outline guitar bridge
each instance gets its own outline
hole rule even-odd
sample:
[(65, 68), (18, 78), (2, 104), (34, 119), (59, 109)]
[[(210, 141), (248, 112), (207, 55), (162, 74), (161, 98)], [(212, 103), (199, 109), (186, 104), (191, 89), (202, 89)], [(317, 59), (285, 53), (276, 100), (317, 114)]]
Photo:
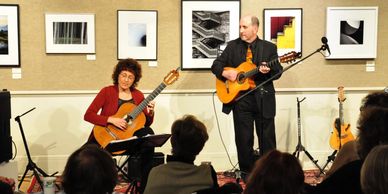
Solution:
[(111, 132), (109, 128), (105, 127), (105, 129), (110, 136), (111, 136), (116, 140), (120, 139), (115, 135), (115, 134)]

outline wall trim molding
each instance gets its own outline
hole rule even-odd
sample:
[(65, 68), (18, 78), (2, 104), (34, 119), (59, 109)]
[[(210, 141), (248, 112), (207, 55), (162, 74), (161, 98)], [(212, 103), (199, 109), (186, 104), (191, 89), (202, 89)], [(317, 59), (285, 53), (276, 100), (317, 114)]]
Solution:
[[(55, 91), (51, 90), (28, 90), (24, 91), (10, 91), (12, 96), (35, 95), (84, 95), (97, 94), (99, 90), (57, 90)], [(296, 93), (301, 92), (308, 93), (312, 92), (313, 93), (318, 93), (325, 92), (323, 93), (332, 92), (337, 92), (337, 88), (276, 88), (277, 93)], [(189, 90), (165, 90), (160, 93), (164, 94), (210, 94), (215, 93), (215, 89), (191, 89)], [(385, 86), (380, 87), (346, 87), (346, 92), (362, 92), (371, 91), (384, 90)], [(146, 94), (152, 93), (152, 90), (141, 90)]]

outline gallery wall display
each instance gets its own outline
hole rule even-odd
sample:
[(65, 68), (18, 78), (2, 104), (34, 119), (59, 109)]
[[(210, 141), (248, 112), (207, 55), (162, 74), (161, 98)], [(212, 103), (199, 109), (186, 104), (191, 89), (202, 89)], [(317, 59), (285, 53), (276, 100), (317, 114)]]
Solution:
[(9, 4), (0, 4), (0, 67), (16, 67), (20, 66), (20, 51), (19, 30), (19, 5)]
[(376, 58), (377, 54), (377, 37), (378, 15), (378, 7), (327, 7), (327, 13), (326, 34), (331, 51), (331, 55), (328, 56), (327, 59), (346, 59), (369, 58)]
[(226, 47), (227, 42), (239, 37), (240, 0), (214, 1), (202, 1), (184, 0), (181, 2), (182, 6), (181, 14), (182, 42), (182, 65), (181, 63), (182, 70), (209, 70), (215, 58), (219, 55), (221, 50)]
[(47, 13), (45, 16), (46, 44), (46, 53), (95, 53), (95, 14), (51, 14)]
[(118, 16), (118, 59), (133, 58), (139, 60), (147, 60), (152, 61), (157, 60), (157, 16), (158, 12), (155, 10), (118, 10), (117, 14)]
[(301, 8), (284, 8), (282, 9), (264, 9), (263, 14), (264, 22), (263, 26), (263, 30), (264, 40), (270, 41), (277, 45), (278, 51), (278, 55), (280, 56), (293, 51), (302, 53), (302, 24), (303, 16)]

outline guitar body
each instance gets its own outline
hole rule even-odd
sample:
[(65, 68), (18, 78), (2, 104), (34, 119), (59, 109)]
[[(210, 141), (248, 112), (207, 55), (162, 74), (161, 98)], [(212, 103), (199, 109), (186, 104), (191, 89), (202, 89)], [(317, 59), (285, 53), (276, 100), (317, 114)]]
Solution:
[(346, 124), (344, 123), (343, 114), (343, 103), (346, 99), (344, 95), (344, 87), (339, 85), (338, 90), (339, 111), (339, 118), (335, 119), (334, 124), (334, 129), (330, 138), (330, 142), (329, 143), (332, 149), (337, 150), (341, 149), (342, 145), (352, 140), (354, 140), (354, 137), (351, 132), (350, 128), (350, 124)]
[[(228, 80), (224, 81), (216, 79), (216, 89), (217, 95), (220, 101), (225, 104), (231, 103), (238, 95), (241, 91), (245, 91), (255, 87), (255, 83), (251, 78), (259, 72), (259, 68), (251, 62), (243, 62), (236, 68), (229, 67), (225, 67), (224, 70), (229, 69), (235, 69), (238, 73), (236, 80), (232, 82)], [(287, 63), (301, 57), (301, 53), (299, 52), (297, 53), (293, 51), (273, 60), (270, 61), (265, 65), (271, 68), (271, 66), (279, 62), (283, 63)]]
[[(232, 102), (238, 95), (241, 91), (244, 91), (254, 87), (255, 85), (254, 81), (249, 78), (245, 78), (241, 80), (237, 79), (233, 82), (228, 80), (224, 81), (217, 79), (216, 80), (216, 87), (217, 95), (219, 99), (221, 102), (226, 104)], [(256, 68), (256, 67), (253, 63), (247, 62), (245, 62), (241, 64), (236, 68), (227, 67), (224, 69), (233, 69), (237, 70), (239, 73), (238, 78), (240, 74), (247, 72)]]
[[(121, 130), (112, 124), (108, 124), (106, 127), (97, 125), (94, 126), (93, 131), (94, 136), (98, 143), (104, 148), (113, 140), (119, 140), (126, 139), (132, 137), (135, 132), (144, 127), (146, 121), (146, 117), (142, 111), (137, 117), (133, 119), (131, 123), (127, 123), (129, 124), (125, 130)], [(137, 106), (131, 103), (125, 103), (121, 105), (119, 109), (113, 117), (119, 118), (123, 118), (124, 117), (129, 113), (133, 111), (136, 107)], [(125, 151), (116, 152), (115, 154), (119, 154)]]
[[(350, 129), (350, 124), (344, 124), (340, 125), (340, 129), (337, 128), (336, 121), (334, 123), (334, 129), (332, 134), (330, 138), (330, 144), (331, 148), (335, 150), (339, 150), (344, 144), (355, 139)], [(341, 137), (339, 137), (339, 130), (341, 130)]]

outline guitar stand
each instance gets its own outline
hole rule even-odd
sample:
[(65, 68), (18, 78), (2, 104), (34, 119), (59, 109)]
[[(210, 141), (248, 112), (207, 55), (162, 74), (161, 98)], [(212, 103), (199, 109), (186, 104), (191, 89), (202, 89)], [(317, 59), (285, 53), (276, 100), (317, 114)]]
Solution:
[(315, 165), (320, 171), (320, 173), (324, 173), (322, 168), (317, 164), (318, 160), (315, 160), (311, 155), (305, 148), (302, 144), (301, 141), (301, 129), (300, 112), (300, 103), (305, 100), (305, 97), (301, 100), (300, 101), (298, 97), (297, 100), (297, 109), (298, 127), (298, 142), (295, 150), (292, 155), (299, 159), (299, 154), (300, 152), (304, 152), (307, 156)]
[[(325, 164), (322, 168), (324, 170), (330, 162), (334, 161), (335, 158), (338, 151), (339, 150), (334, 150), (332, 154), (329, 156), (328, 157), (328, 158)], [(325, 172), (321, 172), (321, 174), (325, 174)]]
[(41, 179), (40, 180), (40, 175), (42, 175), (44, 177), (54, 176), (54, 175), (58, 173), (58, 172), (53, 173), (55, 174), (49, 175), (47, 174), (32, 161), (31, 157), (27, 143), (24, 133), (20, 118), (21, 117), (35, 109), (35, 107), (28, 111), (16, 117), (15, 120), (18, 123), (22, 137), (25, 149), (27, 155), (28, 163), (26, 167), (26, 169), (18, 185), (18, 189), (20, 189), (21, 184), (22, 184), (27, 173), (27, 172), (31, 170), (37, 181), (42, 190), (43, 190), (43, 183)]

